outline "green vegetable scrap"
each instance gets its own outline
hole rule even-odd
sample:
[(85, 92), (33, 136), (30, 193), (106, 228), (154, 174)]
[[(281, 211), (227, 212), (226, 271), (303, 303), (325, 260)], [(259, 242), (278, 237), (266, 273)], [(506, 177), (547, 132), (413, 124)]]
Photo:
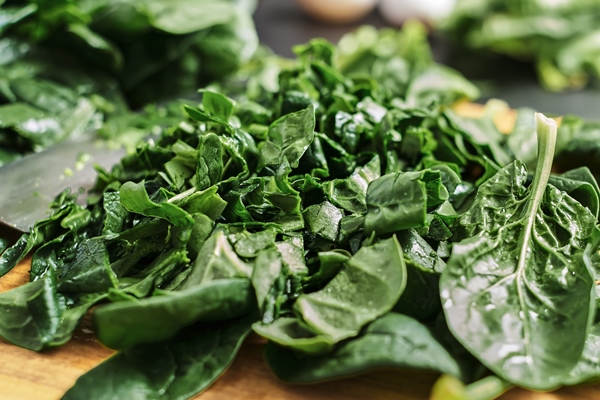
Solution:
[(159, 115), (149, 111), (143, 121), (130, 114), (130, 109), (138, 109), (148, 104), (190, 94), (199, 86), (232, 73), (252, 57), (259, 43), (249, 11), (255, 7), (252, 1), (214, 0), (143, 0), (59, 1), (6, 0), (0, 10), (0, 132), (0, 166), (10, 162), (29, 152), (37, 151), (67, 139), (97, 130), (106, 136), (125, 135), (124, 124), (130, 130), (175, 124), (177, 120), (162, 121)]
[[(0, 295), (0, 336), (14, 343), (37, 351), (65, 343), (90, 307), (99, 341), (121, 352), (81, 377), (64, 398), (140, 398), (183, 399), (207, 388), (232, 362), (244, 338), (251, 330), (269, 340), (264, 352), (267, 363), (281, 380), (310, 383), (385, 367), (413, 368), (446, 374), (437, 388), (452, 387), (458, 397), (492, 398), (513, 384), (544, 390), (600, 377), (597, 365), (596, 293), (593, 282), (600, 278), (598, 211), (600, 199), (594, 166), (551, 175), (555, 144), (559, 156), (578, 150), (569, 141), (556, 143), (556, 124), (523, 109), (514, 132), (534, 152), (525, 154), (512, 138), (497, 131), (490, 117), (478, 120), (461, 117), (450, 109), (455, 100), (477, 96), (476, 88), (457, 73), (432, 63), (422, 27), (410, 24), (404, 31), (362, 29), (343, 38), (338, 48), (321, 39), (296, 48), (297, 60), (284, 61), (268, 57), (244, 66), (232, 79), (202, 89), (202, 103), (185, 105), (177, 123), (151, 140), (147, 139), (110, 171), (99, 169), (94, 193), (83, 206), (66, 192), (52, 204), (53, 212), (11, 247), (0, 246), (0, 274), (5, 274), (32, 251), (31, 282)], [(589, 127), (571, 119), (560, 128), (576, 137)], [(528, 174), (524, 162), (536, 165), (534, 175)]]
[(458, 43), (473, 49), (482, 49), (508, 55), (514, 58), (534, 61), (540, 81), (548, 90), (559, 91), (584, 87), (590, 80), (600, 78), (600, 3), (596, 0), (519, 0), (515, 1), (495, 0), (459, 0), (453, 13), (442, 25)]

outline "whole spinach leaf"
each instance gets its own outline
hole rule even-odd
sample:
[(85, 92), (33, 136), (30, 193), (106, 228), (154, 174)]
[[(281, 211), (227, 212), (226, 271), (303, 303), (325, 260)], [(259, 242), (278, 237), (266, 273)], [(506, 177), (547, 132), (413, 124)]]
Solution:
[(395, 236), (370, 246), (362, 247), (353, 257), (348, 260), (338, 274), (321, 290), (313, 293), (300, 295), (295, 304), (295, 308), (301, 315), (303, 319), (315, 332), (331, 336), (336, 341), (357, 335), (360, 330), (365, 324), (386, 313), (394, 306), (406, 286), (406, 269), (401, 248)]
[(524, 164), (516, 161), (503, 169), (480, 187), (471, 209), (459, 219), (456, 239), (461, 241), (454, 244), (452, 254), (441, 277), (440, 288), (444, 311), (450, 328), (459, 341), (496, 374), (512, 382), (540, 390), (552, 389), (561, 385), (577, 362), (583, 350), (588, 326), (592, 321), (594, 300), (590, 267), (580, 257), (596, 227), (596, 218), (583, 206), (563, 192), (548, 184), (553, 157), (556, 133), (556, 123), (538, 114), (536, 118), (539, 148), (539, 157), (535, 178), (528, 189), (524, 186), (527, 175)]

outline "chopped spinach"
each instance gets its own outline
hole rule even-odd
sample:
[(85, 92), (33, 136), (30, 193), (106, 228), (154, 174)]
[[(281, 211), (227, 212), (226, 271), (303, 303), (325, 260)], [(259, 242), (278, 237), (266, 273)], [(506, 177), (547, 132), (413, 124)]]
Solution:
[[(499, 133), (489, 115), (479, 120), (460, 116), (450, 108), (457, 99), (477, 97), (476, 88), (457, 73), (432, 63), (423, 28), (412, 22), (403, 31), (362, 29), (344, 38), (337, 47), (321, 39), (296, 48), (297, 59), (284, 61), (271, 56), (252, 60), (230, 78), (200, 90), (201, 102), (175, 105), (166, 119), (176, 121), (150, 139), (153, 124), (135, 123), (141, 143), (109, 171), (99, 168), (96, 185), (85, 206), (66, 191), (53, 202), (51, 216), (39, 222), (13, 246), (0, 241), (0, 276), (32, 252), (31, 282), (0, 295), (0, 337), (37, 351), (66, 343), (90, 307), (99, 341), (121, 352), (80, 378), (64, 398), (187, 398), (209, 386), (232, 361), (243, 339), (251, 330), (269, 341), (264, 353), (275, 374), (288, 381), (311, 382), (387, 367), (426, 369), (449, 375), (436, 387), (454, 387), (460, 393), (501, 393), (510, 383), (541, 390), (598, 378), (595, 307), (600, 294), (593, 281), (600, 279), (598, 211), (600, 204), (594, 166), (551, 175), (555, 135), (546, 119), (539, 117), (539, 137), (532, 139), (530, 113), (523, 111), (512, 140)], [(178, 14), (182, 0), (172, 3), (148, 2), (156, 26), (186, 34), (193, 43), (200, 27), (228, 17), (229, 6), (215, 0), (205, 4), (222, 12), (211, 20)], [(151, 91), (161, 73), (140, 54), (131, 94), (138, 84)], [(561, 127), (583, 143), (593, 126), (570, 117)], [(103, 126), (130, 135), (131, 122), (112, 119)], [(103, 56), (117, 64), (123, 62), (108, 43), (99, 42)], [(200, 50), (193, 44), (172, 45), (175, 58)], [(40, 37), (64, 23), (58, 20), (40, 23)], [(82, 40), (97, 41), (81, 24), (73, 28)], [(570, 141), (558, 146), (558, 158), (577, 150)], [(98, 29), (120, 15), (115, 12), (93, 27)], [(211, 50), (224, 46), (215, 36), (210, 42)], [(220, 26), (225, 37), (238, 27)], [(537, 165), (531, 176), (524, 163)], [(155, 47), (168, 46), (166, 36)]]

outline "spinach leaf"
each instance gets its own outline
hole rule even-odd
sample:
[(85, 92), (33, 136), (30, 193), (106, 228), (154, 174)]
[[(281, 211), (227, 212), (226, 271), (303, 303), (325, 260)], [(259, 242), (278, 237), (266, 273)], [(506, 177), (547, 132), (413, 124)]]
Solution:
[[(275, 301), (272, 292), (273, 288), (279, 280), (283, 272), (283, 265), (281, 255), (276, 249), (269, 249), (263, 250), (257, 255), (252, 276), (252, 284), (254, 288), (259, 309), (263, 314), (266, 309), (271, 309), (276, 305), (267, 303)], [(270, 319), (274, 318), (271, 315)]]
[(464, 99), (473, 99), (479, 97), (479, 90), (457, 72), (449, 68), (439, 65), (433, 65), (423, 71), (412, 80), (407, 88), (406, 101), (406, 107), (412, 107), (427, 106), (432, 103), (436, 102), (443, 103), (451, 103), (457, 100)]
[(589, 329), (580, 359), (570, 373), (568, 378), (563, 382), (567, 385), (573, 385), (583, 383), (596, 383), (600, 378), (600, 370), (598, 367), (598, 360), (600, 356), (600, 324), (598, 320), (598, 302), (600, 298), (600, 288), (598, 285), (598, 279), (600, 276), (600, 235), (597, 231), (593, 236), (591, 241), (586, 248), (583, 254), (583, 261), (591, 265), (595, 280), (596, 314), (594, 322)]
[(299, 295), (294, 307), (301, 314), (303, 319), (315, 332), (331, 336), (336, 341), (357, 335), (364, 325), (389, 311), (397, 301), (406, 286), (406, 269), (401, 248), (395, 236), (370, 246), (363, 247), (351, 258), (334, 278), (321, 290), (313, 293)]
[(596, 218), (580, 204), (548, 183), (554, 150), (556, 131), (556, 123), (538, 114), (536, 118), (539, 148), (539, 157), (535, 177), (529, 189), (524, 186), (527, 176), (525, 166), (516, 160), (480, 187), (471, 209), (460, 218), (456, 238), (462, 240), (453, 246), (453, 252), (441, 277), (440, 288), (444, 309), (450, 328), (459, 341), (496, 374), (512, 382), (540, 390), (552, 389), (562, 384), (582, 353), (588, 327), (591, 322), (594, 300), (592, 293), (593, 282), (589, 267), (580, 257), (596, 227)]
[(127, 348), (136, 344), (158, 342), (171, 338), (184, 327), (199, 321), (216, 321), (230, 319), (250, 313), (255, 307), (254, 295), (249, 281), (245, 279), (220, 279), (184, 290), (176, 291), (158, 291), (153, 297), (137, 301), (130, 301), (118, 302), (100, 307), (93, 314), (97, 337), (104, 344), (109, 347), (119, 349)]
[(269, 340), (280, 345), (293, 349), (301, 353), (316, 355), (328, 353), (333, 349), (336, 339), (324, 334), (318, 334), (301, 320), (296, 318), (282, 317), (269, 324), (261, 323), (255, 323), (252, 328), (256, 333)]
[(569, 375), (565, 380), (564, 384), (569, 385), (574, 385), (584, 383), (596, 383), (600, 378), (600, 371), (598, 368), (598, 358), (600, 354), (600, 325), (596, 323), (591, 327), (586, 339), (586, 343), (582, 353), (581, 358), (572, 370)]
[(208, 388), (227, 368), (233, 361), (244, 339), (248, 334), (255, 316), (251, 315), (240, 319), (209, 325), (199, 323), (184, 330), (168, 341), (152, 344), (141, 344), (125, 350), (113, 356), (78, 379), (74, 386), (64, 395), (63, 400), (79, 399), (83, 396), (98, 399), (129, 398), (144, 398), (185, 399)]
[(598, 217), (600, 212), (600, 189), (591, 171), (586, 167), (581, 167), (576, 169), (568, 171), (562, 174), (551, 176), (549, 182), (558, 189), (567, 193), (572, 197), (580, 202), (584, 206), (588, 208), (592, 214)]
[(557, 3), (532, 0), (521, 0), (517, 3), (494, 0), (483, 2), (475, 2), (459, 0), (452, 14), (441, 24), (445, 31), (460, 47), (472, 49), (481, 52), (491, 52), (507, 55), (515, 59), (530, 61), (535, 67), (541, 84), (548, 90), (559, 91), (584, 87), (590, 79), (597, 79), (599, 75), (596, 62), (593, 55), (597, 53), (599, 48), (596, 42), (600, 12), (595, 1), (569, 0)]
[(394, 313), (388, 313), (369, 324), (359, 336), (337, 346), (332, 353), (320, 356), (306, 356), (270, 343), (265, 347), (264, 356), (267, 363), (279, 379), (290, 382), (309, 383), (344, 377), (379, 368), (406, 368), (439, 371), (460, 378), (462, 374), (461, 367), (450, 353), (436, 340), (427, 327), (407, 316)]
[(108, 252), (104, 243), (99, 239), (89, 239), (80, 244), (74, 259), (72, 263), (65, 265), (61, 273), (58, 290), (63, 293), (89, 293), (104, 292), (111, 288), (117, 288), (117, 278), (110, 265)]
[(425, 226), (428, 209), (444, 202), (449, 197), (448, 190), (443, 185), (440, 172), (433, 170), (425, 170), (412, 172), (388, 174), (373, 181), (367, 189), (367, 211), (365, 221), (365, 231), (369, 234), (374, 231), (379, 235), (396, 232), (401, 230)]
[(392, 310), (410, 316), (421, 321), (425, 321), (438, 314), (441, 310), (441, 303), (439, 295), (439, 280), (441, 272), (445, 269), (446, 264), (427, 242), (427, 241), (414, 230), (408, 230), (398, 234), (398, 239), (402, 247), (407, 271), (407, 282), (406, 287), (399, 300)]
[(280, 166), (285, 157), (292, 168), (297, 168), (299, 164), (299, 160), (310, 145), (314, 139), (315, 121), (315, 112), (314, 107), (310, 106), (303, 110), (289, 114), (282, 117), (270, 125), (268, 133), (268, 141), (262, 142), (259, 146), (260, 155), (259, 166), (259, 170), (263, 166)]
[(9, 341), (25, 348), (38, 351), (46, 347), (52, 342), (61, 322), (61, 318), (65, 310), (66, 306), (64, 297), (57, 293), (56, 286), (49, 277), (28, 283), (22, 286), (0, 294), (0, 306), (2, 310), (3, 317), (0, 323), (0, 336)]
[(156, 203), (150, 199), (144, 185), (144, 181), (138, 184), (131, 182), (127, 182), (120, 187), (120, 200), (122, 205), (129, 211), (148, 216), (155, 216), (163, 218), (177, 226), (181, 227), (190, 226), (194, 222), (190, 215), (179, 207), (169, 202)]
[(44, 243), (71, 232), (85, 231), (92, 222), (90, 214), (83, 206), (79, 205), (74, 202), (74, 197), (66, 190), (58, 196), (50, 206), (52, 211), (50, 216), (46, 219), (38, 221), (30, 231), (22, 235), (14, 245), (5, 249), (0, 255), (0, 277), (11, 270), (31, 251), (39, 247)]
[(266, 229), (255, 233), (249, 233), (245, 231), (236, 235), (235, 236), (233, 245), (236, 252), (239, 256), (247, 258), (253, 258), (259, 256), (262, 251), (270, 247), (275, 245), (275, 241), (277, 232), (273, 229)]
[(304, 212), (304, 216), (306, 227), (308, 232), (312, 233), (332, 242), (337, 242), (340, 228), (340, 223), (343, 216), (342, 212), (332, 204), (328, 202), (323, 202), (323, 203), (307, 207)]
[(223, 231), (218, 230), (213, 233), (203, 245), (194, 263), (185, 274), (185, 278), (176, 289), (182, 290), (192, 288), (217, 279), (237, 278), (250, 278), (252, 274), (251, 266), (247, 264), (238, 257), (228, 240)]
[(366, 197), (368, 185), (374, 180), (380, 177), (380, 161), (378, 156), (374, 156), (365, 166), (356, 168), (352, 174), (347, 179), (335, 179), (324, 184), (324, 189), (330, 201), (335, 205), (351, 213), (361, 214), (366, 211)]
[(99, 129), (101, 134), (121, 141), (132, 135), (140, 138), (148, 134), (142, 130), (151, 126), (161, 131), (165, 126), (165, 116), (148, 109), (143, 111), (141, 120), (132, 111), (143, 109), (146, 104), (189, 95), (196, 87), (234, 72), (250, 59), (258, 49), (258, 37), (248, 11), (256, 7), (250, 3), (227, 0), (202, 0), (201, 5), (189, 0), (166, 1), (162, 0), (122, 1), (118, 2), (100, 1), (96, 3), (42, 2), (27, 0), (3, 9), (0, 30), (2, 34), (2, 65), (0, 97), (0, 165), (26, 154)]
[(565, 116), (562, 121), (559, 133), (570, 138), (569, 142), (562, 148), (557, 156), (556, 165), (560, 171), (564, 171), (583, 166), (588, 167), (594, 175), (597, 180), (600, 176), (600, 163), (598, 163), (600, 151), (598, 144), (598, 140), (600, 137), (600, 123), (593, 120), (589, 121), (585, 121), (578, 117), (572, 116)]

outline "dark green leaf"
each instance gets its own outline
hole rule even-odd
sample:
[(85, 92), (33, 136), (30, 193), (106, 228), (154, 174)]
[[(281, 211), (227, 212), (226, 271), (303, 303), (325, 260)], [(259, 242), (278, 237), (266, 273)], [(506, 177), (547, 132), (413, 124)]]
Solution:
[(292, 168), (297, 168), (301, 157), (313, 141), (314, 137), (315, 123), (315, 109), (311, 106), (303, 110), (289, 114), (282, 117), (269, 126), (269, 140), (259, 145), (260, 155), (259, 169), (263, 166), (273, 165), (278, 166), (282, 163), (285, 157)]
[(64, 396), (64, 400), (92, 397), (97, 400), (120, 398), (130, 398), (184, 400), (206, 389), (220, 376), (233, 361), (244, 339), (248, 334), (255, 315), (236, 320), (212, 325), (198, 324), (186, 329), (170, 340), (161, 343), (138, 345), (117, 354), (82, 376)]
[(160, 291), (150, 298), (138, 301), (119, 302), (97, 308), (93, 315), (98, 339), (109, 348), (123, 349), (137, 344), (158, 342), (169, 339), (176, 335), (181, 329), (198, 321), (216, 321), (229, 319), (248, 314), (255, 308), (254, 294), (248, 279), (220, 279), (180, 291)]
[(452, 255), (441, 277), (440, 288), (445, 313), (450, 327), (457, 339), (498, 376), (527, 387), (543, 390), (555, 388), (562, 384), (579, 359), (583, 350), (588, 326), (591, 322), (594, 303), (592, 292), (593, 279), (581, 255), (596, 228), (596, 219), (587, 209), (563, 192), (548, 184), (556, 134), (556, 124), (538, 114), (539, 159), (534, 180), (528, 190), (524, 185), (528, 176), (524, 165), (516, 161), (503, 169), (480, 187), (472, 208), (458, 220), (461, 227), (457, 234), (461, 242), (454, 244)]
[(52, 343), (61, 323), (62, 317), (66, 308), (65, 299), (57, 293), (55, 283), (49, 278), (45, 278), (24, 285), (0, 294), (0, 313), (2, 317), (0, 321), (0, 336), (8, 341), (25, 348), (38, 351), (48, 346)]
[(408, 368), (440, 372), (462, 378), (461, 367), (450, 353), (440, 344), (426, 327), (410, 317), (394, 313), (389, 313), (373, 322), (357, 337), (341, 344), (332, 353), (321, 356), (307, 356), (270, 344), (265, 347), (264, 355), (267, 363), (279, 379), (290, 382), (309, 383), (350, 376), (375, 369), (390, 368)]
[(146, 190), (143, 182), (137, 184), (132, 182), (126, 182), (120, 189), (120, 196), (121, 204), (129, 211), (148, 216), (154, 216), (165, 219), (175, 225), (181, 227), (189, 226), (193, 224), (193, 220), (190, 215), (179, 207), (168, 202), (156, 203), (150, 199)]
[(88, 239), (79, 245), (74, 261), (64, 267), (60, 277), (58, 288), (61, 293), (89, 293), (104, 292), (111, 288), (117, 288), (117, 278), (110, 265), (108, 252), (106, 246), (101, 239)]
[(367, 189), (367, 212), (365, 222), (365, 229), (367, 233), (375, 232), (379, 235), (396, 232), (401, 230), (421, 227), (426, 224), (426, 216), (428, 208), (443, 203), (449, 196), (447, 189), (443, 186), (440, 172), (433, 170), (425, 170), (412, 172), (387, 174), (373, 181)]

